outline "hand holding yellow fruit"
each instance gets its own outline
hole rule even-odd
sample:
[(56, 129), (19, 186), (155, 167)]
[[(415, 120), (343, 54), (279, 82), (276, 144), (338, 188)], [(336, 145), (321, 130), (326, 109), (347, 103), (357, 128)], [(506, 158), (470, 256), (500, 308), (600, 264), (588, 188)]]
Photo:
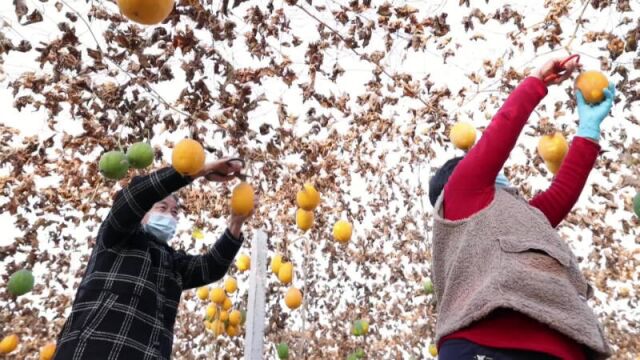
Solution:
[(245, 254), (241, 254), (236, 261), (236, 266), (241, 273), (250, 269), (251, 262), (251, 258), (247, 255)]
[(179, 174), (192, 176), (196, 175), (204, 168), (205, 160), (205, 154), (204, 149), (200, 143), (195, 140), (186, 138), (180, 141), (174, 148), (172, 152), (172, 166)]
[(293, 310), (298, 308), (302, 303), (303, 294), (300, 290), (294, 287), (290, 287), (292, 288), (289, 288), (285, 296), (285, 302), (286, 306)]
[(321, 200), (320, 195), (313, 185), (309, 183), (305, 183), (302, 190), (298, 191), (296, 198), (298, 207), (307, 211), (313, 211), (319, 204)]
[(586, 102), (590, 104), (596, 104), (601, 102), (605, 99), (604, 91), (609, 85), (609, 81), (605, 75), (598, 71), (593, 70), (589, 71), (585, 71), (580, 74), (576, 80), (575, 86), (582, 94)]
[(255, 198), (254, 191), (251, 185), (245, 182), (242, 182), (233, 189), (231, 200), (232, 213), (236, 215), (245, 216), (249, 216), (252, 212), (254, 208), (254, 204)]
[(449, 137), (454, 146), (459, 149), (467, 151), (475, 144), (476, 138), (476, 131), (475, 127), (471, 124), (466, 122), (456, 122), (451, 129)]
[(345, 220), (340, 220), (336, 222), (333, 228), (333, 236), (335, 240), (341, 243), (347, 243), (350, 239), (352, 235), (352, 225)]

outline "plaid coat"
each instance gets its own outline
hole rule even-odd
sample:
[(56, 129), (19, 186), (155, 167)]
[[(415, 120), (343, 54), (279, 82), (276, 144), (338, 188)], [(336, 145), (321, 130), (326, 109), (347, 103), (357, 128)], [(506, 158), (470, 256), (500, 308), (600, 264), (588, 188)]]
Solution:
[(205, 255), (193, 256), (173, 249), (142, 230), (140, 223), (145, 214), (154, 204), (180, 188), (191, 183), (192, 179), (181, 175), (169, 166), (143, 177), (135, 177), (127, 187), (119, 191), (110, 212), (101, 226), (84, 276), (80, 284), (69, 316), (58, 338), (54, 360), (106, 359), (111, 360), (121, 359), (132, 360), (169, 359), (172, 351), (173, 331), (179, 300), (183, 290), (205, 285), (223, 277), (242, 244), (243, 238), (234, 239), (228, 229)]

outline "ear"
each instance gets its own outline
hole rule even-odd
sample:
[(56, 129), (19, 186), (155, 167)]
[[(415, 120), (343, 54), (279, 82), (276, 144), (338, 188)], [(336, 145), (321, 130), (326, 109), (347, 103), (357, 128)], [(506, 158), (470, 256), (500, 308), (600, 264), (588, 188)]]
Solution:
[(146, 224), (148, 221), (149, 216), (149, 212), (147, 212), (144, 216), (141, 221), (141, 224)]

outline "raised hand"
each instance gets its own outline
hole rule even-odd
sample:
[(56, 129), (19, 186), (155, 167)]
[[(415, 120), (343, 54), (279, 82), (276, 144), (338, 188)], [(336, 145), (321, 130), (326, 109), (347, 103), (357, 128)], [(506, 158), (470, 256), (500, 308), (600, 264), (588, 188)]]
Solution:
[(551, 60), (546, 63), (536, 72), (534, 76), (537, 77), (543, 81), (548, 85), (559, 84), (571, 77), (572, 73), (576, 70), (581, 68), (578, 57), (572, 57), (565, 59), (560, 58)]
[(254, 207), (252, 212), (248, 215), (239, 215), (232, 213), (229, 219), (228, 228), (232, 235), (237, 239), (239, 239), (241, 234), (243, 224), (249, 219), (250, 219), (253, 214), (258, 207), (259, 203), (259, 198), (256, 194), (254, 197)]
[(579, 118), (579, 127), (576, 135), (598, 141), (600, 137), (600, 125), (611, 109), (615, 95), (615, 85), (610, 82), (608, 88), (604, 88), (605, 99), (600, 103), (592, 105), (586, 102), (580, 90), (576, 90), (576, 96)]
[(215, 161), (206, 163), (204, 167), (195, 177), (196, 178), (203, 177), (209, 181), (222, 182), (230, 181), (236, 177), (244, 167), (244, 163), (242, 160), (233, 158), (225, 158)]

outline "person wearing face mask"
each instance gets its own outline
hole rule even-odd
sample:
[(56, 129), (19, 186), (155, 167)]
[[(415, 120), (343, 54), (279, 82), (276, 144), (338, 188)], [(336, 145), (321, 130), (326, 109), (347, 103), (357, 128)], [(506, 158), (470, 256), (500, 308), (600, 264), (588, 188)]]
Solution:
[(240, 161), (224, 159), (206, 164), (203, 170), (194, 176), (183, 176), (169, 166), (144, 176), (135, 176), (129, 184), (117, 193), (110, 211), (99, 229), (94, 247), (68, 317), (58, 337), (54, 360), (147, 359), (170, 359), (174, 334), (173, 330), (182, 291), (206, 285), (220, 279), (224, 276), (244, 241), (241, 229), (248, 216), (231, 214), (227, 228), (219, 239), (203, 255), (190, 255), (172, 248), (169, 243), (176, 233), (180, 205), (174, 192), (200, 178), (210, 181), (220, 182), (232, 180), (243, 169)]
[(578, 131), (560, 168), (550, 187), (527, 201), (511, 186), (501, 170), (533, 110), (547, 93), (547, 86), (563, 82), (578, 65), (574, 62), (567, 63), (565, 74), (551, 81), (544, 81), (561, 60), (555, 60), (546, 64), (533, 76), (526, 78), (510, 95), (484, 132), (478, 143), (465, 156), (448, 160), (429, 181), (429, 199), (434, 208), (434, 219), (431, 268), (436, 300), (437, 319), (435, 338), (441, 360), (490, 359), (494, 360), (527, 359), (559, 359), (570, 360), (603, 359), (612, 354), (600, 323), (586, 301), (594, 292), (578, 268), (576, 257), (554, 230), (570, 211), (578, 199), (599, 153), (600, 125), (613, 104), (614, 90), (612, 83), (605, 91), (605, 100), (597, 105), (586, 104), (580, 92), (576, 93), (579, 117)]

